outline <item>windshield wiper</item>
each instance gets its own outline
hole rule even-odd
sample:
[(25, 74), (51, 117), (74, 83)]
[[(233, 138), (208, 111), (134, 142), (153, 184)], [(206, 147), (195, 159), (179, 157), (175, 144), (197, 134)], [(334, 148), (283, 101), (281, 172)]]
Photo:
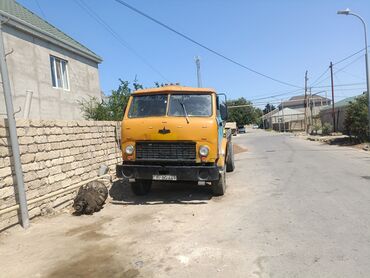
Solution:
[(189, 124), (189, 118), (186, 110), (185, 105), (184, 103), (179, 101), (179, 102), (182, 107), (186, 118), (187, 124)]

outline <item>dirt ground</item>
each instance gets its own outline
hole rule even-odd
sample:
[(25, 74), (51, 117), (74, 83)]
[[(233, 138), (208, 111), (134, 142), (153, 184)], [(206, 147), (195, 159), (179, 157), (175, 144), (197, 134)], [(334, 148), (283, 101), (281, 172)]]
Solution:
[(233, 145), (234, 154), (243, 153), (241, 152), (246, 152), (247, 150), (247, 149), (237, 144), (233, 144)]
[[(19, 225), (0, 234), (0, 261), (3, 265), (0, 277), (51, 277), (55, 278), (66, 277), (170, 277), (183, 272), (191, 259), (189, 255), (195, 250), (198, 263), (210, 264), (208, 260), (208, 255), (203, 258), (204, 253), (213, 253), (214, 236), (209, 237), (210, 243), (206, 246), (200, 246), (192, 238), (197, 230), (203, 238), (208, 237), (204, 226), (209, 220), (209, 214), (222, 208), (221, 198), (213, 198), (209, 188), (201, 187), (191, 184), (155, 184), (152, 193), (145, 197), (137, 197), (132, 194), (128, 184), (117, 182), (110, 189), (111, 198), (105, 206), (103, 210), (90, 216), (72, 216), (72, 209), (56, 215), (34, 219), (30, 228), (24, 231)], [(219, 225), (214, 222), (215, 228)]]

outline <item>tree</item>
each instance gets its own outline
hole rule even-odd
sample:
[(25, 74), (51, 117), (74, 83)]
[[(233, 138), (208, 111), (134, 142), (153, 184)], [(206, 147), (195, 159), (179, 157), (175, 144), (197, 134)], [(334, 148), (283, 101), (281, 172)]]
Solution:
[(263, 115), (264, 115), (270, 112), (271, 111), (275, 110), (277, 108), (273, 105), (268, 103), (263, 110)]
[(124, 110), (126, 106), (132, 91), (134, 90), (143, 89), (142, 85), (135, 80), (132, 84), (133, 88), (130, 87), (130, 82), (119, 79), (120, 84), (116, 90), (112, 90), (111, 95), (107, 97), (107, 99), (98, 100), (96, 97), (90, 97), (90, 99), (86, 100), (79, 101), (80, 107), (83, 113), (85, 119), (89, 120), (104, 121), (121, 121), (123, 116)]
[(352, 136), (352, 135), (356, 136), (359, 140), (364, 141), (367, 139), (368, 129), (368, 121), (367, 117), (368, 113), (368, 98), (366, 94), (357, 97), (352, 103), (351, 101), (349, 105), (346, 110), (344, 125), (346, 130), (348, 134)]
[[(240, 98), (236, 100), (231, 100), (227, 102), (227, 104), (230, 108), (229, 107), (228, 112), (229, 116), (228, 121), (237, 123), (237, 125), (243, 125), (247, 124), (258, 123), (261, 116), (262, 116), (262, 112), (260, 109), (253, 107), (252, 103), (243, 98)], [(243, 107), (238, 107), (232, 108), (232, 106), (240, 106), (238, 105), (243, 105)]]

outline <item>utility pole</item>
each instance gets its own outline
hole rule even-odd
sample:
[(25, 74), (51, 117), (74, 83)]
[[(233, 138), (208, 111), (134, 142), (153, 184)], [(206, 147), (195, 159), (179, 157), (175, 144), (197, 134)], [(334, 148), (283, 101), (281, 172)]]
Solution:
[(310, 96), (309, 100), (310, 112), (310, 119), (309, 124), (312, 128), (313, 122), (313, 103), (311, 103), (315, 100), (312, 97), (312, 89), (310, 86), (309, 90), (310, 94), (309, 92)]
[(5, 101), (7, 113), (8, 129), (9, 130), (12, 153), (14, 164), (14, 168), (16, 176), (16, 180), (19, 205), (22, 224), (23, 228), (27, 229), (29, 226), (29, 219), (26, 196), (25, 192), (23, 174), (22, 167), (20, 159), (20, 154), (15, 120), (10, 83), (8, 72), (2, 29), (4, 22), (2, 17), (0, 17), (0, 68)]
[(197, 80), (197, 85), (198, 87), (202, 87), (201, 76), (200, 64), (200, 60), (199, 56), (196, 56), (195, 59), (196, 66)]
[(306, 132), (306, 133), (308, 132), (307, 127), (308, 127), (307, 122), (307, 83), (308, 79), (307, 74), (308, 76), (308, 72), (306, 69), (305, 76), (305, 87), (304, 104), (305, 111), (304, 114), (304, 129)]
[(333, 72), (333, 64), (334, 63), (330, 62), (331, 79), (331, 83), (332, 99), (332, 111), (333, 127), (333, 131), (336, 132), (336, 121), (335, 112), (334, 95), (334, 89)]
[(282, 115), (283, 129), (284, 134), (286, 130), (285, 131), (285, 126), (284, 111), (284, 107), (283, 100), (281, 100)]

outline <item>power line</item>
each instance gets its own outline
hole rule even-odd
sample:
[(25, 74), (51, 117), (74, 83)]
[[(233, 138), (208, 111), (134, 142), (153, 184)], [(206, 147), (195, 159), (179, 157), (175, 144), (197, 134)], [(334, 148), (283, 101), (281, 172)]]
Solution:
[[(335, 65), (341, 63), (345, 61), (362, 52), (366, 49), (364, 48), (362, 48), (362, 49), (351, 54), (334, 63), (332, 64)], [(315, 81), (310, 85), (312, 86), (316, 84), (318, 83), (315, 83), (329, 71), (329, 66), (319, 77), (315, 79)], [(320, 83), (321, 83), (325, 80), (329, 78), (329, 77), (319, 82)], [(369, 45), (368, 47), (370, 47)]]
[(293, 94), (303, 90), (304, 89), (298, 89), (300, 90), (296, 90), (284, 93), (273, 95), (268, 96), (259, 98), (251, 99), (249, 100), (251, 101), (260, 100), (269, 99), (281, 96)]
[[(360, 56), (358, 57), (350, 62), (350, 63), (347, 64), (341, 68), (335, 71), (334, 74), (340, 72), (346, 68), (350, 66), (362, 58), (364, 56)], [(316, 87), (312, 85), (319, 84), (320, 84), (330, 78), (330, 76), (327, 76), (327, 77), (319, 82), (315, 82), (317, 83), (311, 85), (311, 88), (312, 87)], [(352, 58), (355, 55), (351, 55)], [(344, 59), (340, 60), (343, 61), (344, 61)], [(335, 63), (338, 64), (338, 63), (339, 62)]]
[(322, 78), (329, 70), (329, 66), (321, 75), (312, 82), (311, 87), (316, 84), (316, 82)]
[(364, 48), (362, 48), (362, 49), (342, 59), (341, 60), (334, 63), (332, 64), (334, 65), (338, 64), (348, 59), (349, 59), (354, 56), (360, 53), (366, 49)]
[[(361, 83), (347, 83), (336, 85), (334, 86), (337, 87), (343, 87), (350, 86), (363, 85), (367, 83), (363, 82)], [(332, 87), (329, 85), (324, 85), (322, 86), (314, 86), (310, 88), (323, 88)]]
[(304, 88), (301, 89), (298, 89), (293, 91), (291, 90), (286, 91), (286, 90), (284, 91), (272, 92), (268, 94), (264, 93), (266, 94), (261, 93), (263, 94), (257, 94), (253, 96), (249, 96), (251, 99), (258, 98), (270, 97), (272, 95), (270, 94), (278, 96), (292, 93), (299, 91), (300, 91)]
[[(295, 90), (297, 91), (293, 91), (282, 94), (274, 95), (253, 99), (247, 99), (252, 102), (254, 104), (272, 103), (277, 100), (270, 101), (272, 100), (269, 100), (279, 96), (293, 94), (302, 90)], [(350, 83), (348, 84), (339, 84), (334, 86), (336, 89), (336, 91), (346, 91), (363, 90), (363, 87), (357, 88), (342, 88), (348, 86), (360, 85), (364, 85), (366, 83)], [(314, 88), (327, 88), (332, 86), (319, 86), (317, 87), (311, 87)], [(312, 91), (312, 93), (317, 93), (316, 91)], [(264, 102), (262, 100), (268, 100)]]
[(362, 56), (360, 56), (358, 57), (349, 63), (347, 64), (343, 67), (335, 71), (335, 73), (341, 72), (342, 70), (348, 67), (356, 62), (362, 58), (364, 57)]
[(168, 82), (170, 81), (157, 69), (153, 66), (142, 56), (125, 41), (113, 28), (96, 13), (82, 0), (75, 0), (76, 3), (97, 22), (107, 30), (118, 42), (130, 51), (145, 64), (151, 69), (155, 72), (164, 80)]
[(360, 76), (349, 72), (342, 69), (341, 73), (342, 72), (345, 73), (355, 78), (365, 81), (366, 80), (362, 77), (360, 77)]
[(45, 20), (46, 18), (46, 16), (38, 0), (35, 0), (36, 4), (38, 7), (41, 13), (41, 14)]
[(164, 23), (141, 11), (125, 2), (126, 1), (118, 0), (113, 0), (120, 4), (140, 15), (163, 27), (168, 30), (174, 33), (206, 50), (226, 60), (247, 70), (261, 76), (281, 84), (293, 87), (300, 88), (302, 87), (286, 82), (285, 82), (267, 75), (248, 67), (241, 63), (224, 55), (217, 51), (212, 49), (209, 47), (184, 34), (178, 31)]

